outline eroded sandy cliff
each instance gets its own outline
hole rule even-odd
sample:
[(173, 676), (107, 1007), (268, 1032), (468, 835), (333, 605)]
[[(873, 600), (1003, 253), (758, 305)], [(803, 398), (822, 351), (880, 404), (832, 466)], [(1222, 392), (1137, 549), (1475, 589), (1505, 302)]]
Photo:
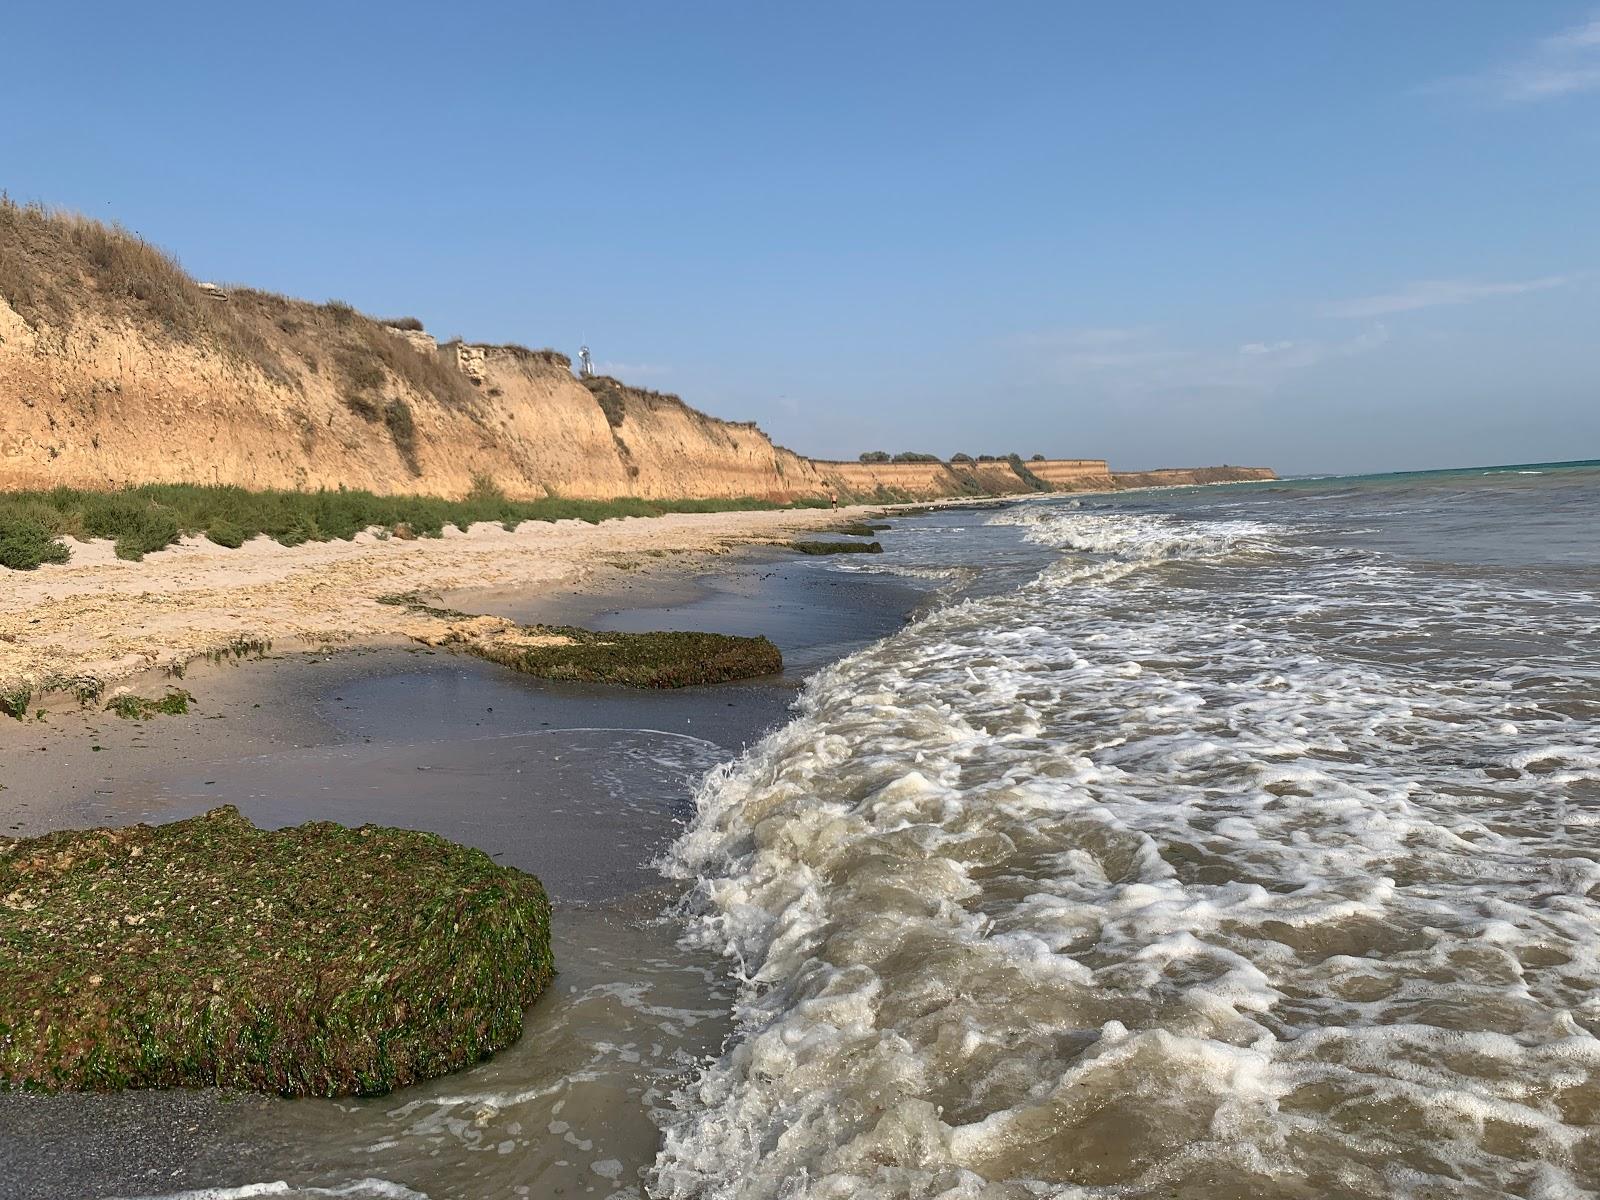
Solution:
[[(254, 488), (361, 488), (375, 492), (461, 496), (485, 478), (514, 498), (659, 499), (748, 497), (784, 501), (828, 496), (884, 500), (1015, 494), (1046, 489), (1097, 490), (1179, 480), (1169, 472), (1113, 477), (1103, 461), (866, 464), (813, 461), (777, 446), (756, 426), (711, 418), (672, 396), (631, 388), (614, 379), (575, 379), (565, 355), (516, 347), (437, 343), (414, 322), (377, 322), (338, 302), (317, 305), (243, 288), (221, 289), (192, 281), (169, 257), (124, 233), (87, 220), (0, 202), (0, 490), (153, 482), (227, 483)], [(1271, 476), (1264, 470), (1222, 468), (1195, 474), (1194, 482)]]

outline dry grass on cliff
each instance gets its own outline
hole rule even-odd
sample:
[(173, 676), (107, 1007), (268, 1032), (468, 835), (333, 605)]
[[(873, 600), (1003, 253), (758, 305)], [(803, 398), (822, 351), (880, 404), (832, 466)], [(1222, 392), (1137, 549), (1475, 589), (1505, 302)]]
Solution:
[[(319, 305), (241, 286), (217, 292), (201, 288), (172, 256), (125, 229), (73, 213), (17, 203), (0, 194), (0, 295), (32, 327), (64, 331), (85, 317), (133, 326), (150, 335), (206, 344), (282, 386), (301, 390), (303, 374), (332, 369), (353, 409), (369, 402), (376, 420), (386, 411), (383, 393), (394, 380), (449, 407), (472, 410), (477, 400), (470, 383), (439, 355), (421, 351), (374, 320), (337, 301)], [(397, 329), (421, 328), (413, 317), (390, 322)]]
[(294, 379), (269, 339), (198, 285), (172, 256), (127, 230), (69, 212), (19, 204), (0, 195), (0, 295), (30, 326), (64, 331), (88, 314), (114, 324), (128, 324), (183, 341), (206, 341), (277, 382), (290, 384)]
[[(350, 402), (356, 396), (375, 396), (389, 386), (390, 379), (398, 379), (418, 394), (430, 396), (442, 406), (472, 412), (477, 404), (476, 391), (466, 377), (440, 354), (419, 349), (389, 330), (410, 328), (409, 324), (371, 319), (339, 299), (320, 305), (246, 287), (229, 289), (230, 302), (260, 327), (270, 327), (293, 354), (315, 373), (327, 367), (335, 371), (347, 403), (359, 411), (360, 406)], [(373, 404), (374, 414), (382, 415), (382, 402)], [(332, 362), (324, 362), (323, 356), (332, 354)]]
[(518, 359), (571, 369), (571, 360), (569, 356), (551, 348), (533, 349), (517, 343), (507, 343), (496, 346), (489, 346), (485, 349), (502, 351)]
[(0, 293), (30, 325), (66, 326), (89, 304), (116, 311), (118, 316), (137, 312), (183, 334), (195, 331), (206, 325), (205, 305), (211, 303), (171, 256), (118, 226), (109, 226), (79, 215), (15, 202), (0, 196)]
[(613, 430), (622, 426), (630, 398), (648, 408), (665, 408), (679, 410), (708, 436), (731, 445), (734, 439), (728, 432), (729, 426), (757, 430), (754, 422), (727, 422), (711, 417), (690, 405), (677, 395), (629, 386), (613, 377), (601, 375), (586, 378), (581, 381), (594, 397)]

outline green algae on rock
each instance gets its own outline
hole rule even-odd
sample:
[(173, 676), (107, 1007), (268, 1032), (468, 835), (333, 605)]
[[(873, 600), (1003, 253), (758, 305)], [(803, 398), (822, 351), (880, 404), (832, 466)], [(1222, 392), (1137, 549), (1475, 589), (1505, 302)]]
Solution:
[(0, 1086), (94, 1091), (139, 1087), (216, 1086), (292, 1095), (378, 1094), (475, 1063), (517, 1040), (525, 1011), (553, 976), (549, 904), (539, 880), (430, 833), (319, 822), (276, 831), (259, 830), (229, 805), (175, 824), (64, 832), (0, 842)]
[(559, 681), (613, 683), (636, 687), (664, 689), (758, 677), (782, 671), (782, 655), (776, 646), (764, 637), (747, 637), (701, 632), (600, 633), (573, 627), (531, 626), (461, 642), (467, 652), (528, 674)]
[(797, 540), (789, 543), (789, 548), (802, 554), (809, 555), (849, 554), (854, 553), (882, 553), (884, 547), (877, 541), (864, 543), (808, 540)]
[(570, 626), (520, 625), (501, 617), (471, 614), (433, 605), (417, 592), (380, 596), (377, 603), (402, 607), (437, 624), (410, 633), (421, 644), (461, 651), (530, 675), (558, 681), (608, 683), (643, 688), (664, 689), (737, 680), (779, 673), (783, 665), (780, 650), (766, 638), (683, 631), (599, 632)]

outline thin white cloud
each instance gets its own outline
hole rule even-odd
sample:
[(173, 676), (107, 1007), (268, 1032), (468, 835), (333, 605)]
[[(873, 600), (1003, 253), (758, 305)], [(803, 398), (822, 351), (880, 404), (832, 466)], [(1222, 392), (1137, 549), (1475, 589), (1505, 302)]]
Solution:
[(1006, 340), (1017, 352), (1032, 360), (1053, 362), (1059, 365), (1085, 370), (1113, 369), (1147, 364), (1172, 357), (1176, 352), (1153, 344), (1155, 329), (1148, 327), (1069, 327), (1028, 330), (1012, 336)]
[(632, 363), (613, 361), (604, 361), (595, 364), (595, 369), (598, 374), (611, 376), (622, 380), (656, 378), (670, 375), (673, 369), (668, 365), (644, 363)]
[(1231, 348), (1199, 348), (1174, 346), (1163, 342), (1153, 333), (1137, 333), (1110, 346), (1098, 347), (1080, 330), (1056, 331), (1053, 336), (1029, 335), (1023, 355), (1033, 360), (1037, 374), (1055, 383), (1085, 385), (1116, 395), (1131, 397), (1199, 393), (1270, 394), (1296, 372), (1375, 350), (1389, 339), (1386, 327), (1377, 323), (1355, 336), (1337, 341), (1275, 339), (1249, 341)]
[(1519, 58), (1476, 76), (1445, 81), (1433, 90), (1466, 92), (1507, 104), (1535, 103), (1600, 89), (1600, 15), (1581, 24), (1540, 40)]
[(1324, 304), (1319, 310), (1321, 315), (1339, 318), (1362, 319), (1434, 307), (1465, 304), (1489, 298), (1529, 293), (1561, 287), (1571, 282), (1572, 276), (1549, 276), (1528, 280), (1499, 282), (1464, 280), (1438, 280), (1414, 282), (1392, 292)]
[(1087, 328), (1048, 328), (1022, 332), (1010, 339), (1014, 344), (1024, 347), (1063, 348), (1088, 349), (1106, 347), (1137, 341), (1147, 336), (1152, 331), (1143, 327), (1091, 327)]
[(1565, 32), (1545, 39), (1546, 46), (1554, 51), (1560, 51), (1589, 48), (1600, 48), (1600, 15), (1583, 24)]

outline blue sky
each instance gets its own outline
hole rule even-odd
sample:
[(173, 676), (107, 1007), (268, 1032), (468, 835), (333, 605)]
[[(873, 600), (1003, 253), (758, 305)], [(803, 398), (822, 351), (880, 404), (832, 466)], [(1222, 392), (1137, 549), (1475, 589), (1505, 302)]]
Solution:
[(1122, 468), (1248, 461), (1290, 471), (1369, 470), (1600, 456), (1600, 3), (1346, 0), (1336, 3), (684, 3), (600, 1), (582, 4), (35, 4), (8, 11), (0, 86), (0, 188), (117, 221), (175, 252), (196, 275), (421, 317), (436, 334), (575, 349), (582, 337), (615, 374), (761, 426), (795, 450), (843, 458), (871, 448), (1108, 457)]

